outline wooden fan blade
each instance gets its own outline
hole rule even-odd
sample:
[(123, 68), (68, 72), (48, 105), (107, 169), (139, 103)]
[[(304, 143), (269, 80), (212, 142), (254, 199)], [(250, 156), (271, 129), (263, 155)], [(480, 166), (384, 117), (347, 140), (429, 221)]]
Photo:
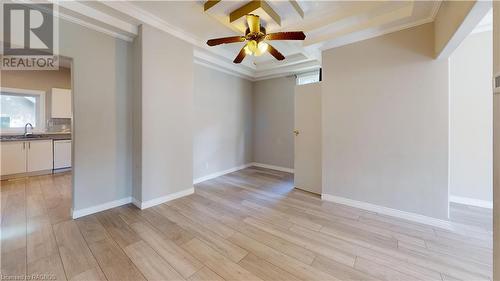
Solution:
[(284, 60), (285, 58), (279, 51), (269, 44), (268, 45), (268, 49), (269, 53), (273, 56), (278, 60)]
[(247, 23), (250, 31), (250, 33), (256, 33), (260, 32), (260, 20), (259, 16), (251, 14), (250, 14), (246, 16)]
[(246, 45), (240, 50), (240, 51), (234, 60), (233, 63), (241, 63), (245, 57), (246, 55), (245, 49)]
[(212, 46), (214, 46), (222, 44), (232, 43), (243, 42), (245, 41), (245, 37), (243, 36), (234, 36), (230, 37), (226, 37), (222, 38), (211, 39), (207, 41), (207, 45)]
[(305, 34), (301, 31), (294, 31), (292, 32), (280, 32), (267, 34), (265, 39), (268, 40), (303, 40), (306, 38)]

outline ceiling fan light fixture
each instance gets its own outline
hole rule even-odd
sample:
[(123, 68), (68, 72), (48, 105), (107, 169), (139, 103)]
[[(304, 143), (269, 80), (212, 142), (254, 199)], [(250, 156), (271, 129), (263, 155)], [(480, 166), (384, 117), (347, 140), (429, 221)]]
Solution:
[(268, 52), (275, 58), (280, 61), (286, 59), (276, 48), (263, 41), (282, 40), (304, 40), (306, 36), (302, 31), (293, 31), (270, 33), (271, 34), (266, 33), (266, 29), (260, 25), (260, 18), (256, 15), (250, 14), (246, 16), (248, 28), (247, 29), (244, 36), (234, 36), (211, 39), (206, 42), (210, 46), (214, 46), (232, 43), (243, 42), (247, 41), (246, 45), (242, 48), (236, 57), (233, 62), (238, 64), (242, 62), (244, 58), (248, 55), (260, 56), (265, 53)]
[(245, 51), (247, 55), (261, 56), (263, 54), (268, 50), (268, 46), (269, 46), (267, 43), (262, 41), (257, 43), (257, 41), (251, 39), (245, 47)]
[(268, 49), (269, 45), (265, 42), (261, 41), (262, 42), (259, 42), (257, 47), (261, 54), (266, 52)]
[(257, 42), (254, 40), (249, 40), (247, 45), (249, 49), (252, 53), (256, 53), (258, 51)]
[(248, 45), (248, 43), (244, 48), (245, 54), (248, 55), (252, 55), (253, 53), (250, 49)]

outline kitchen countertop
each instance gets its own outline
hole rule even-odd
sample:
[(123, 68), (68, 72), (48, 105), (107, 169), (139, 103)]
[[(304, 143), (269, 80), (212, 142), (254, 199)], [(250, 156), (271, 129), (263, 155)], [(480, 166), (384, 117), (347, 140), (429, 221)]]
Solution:
[(20, 137), (18, 138), (14, 138), (10, 137), (13, 135), (8, 135), (0, 136), (0, 142), (5, 142), (22, 141), (26, 141), (47, 140), (71, 140), (72, 138), (71, 133), (57, 132), (49, 132), (51, 133), (32, 134), (37, 137), (22, 137), (22, 135), (16, 135)]

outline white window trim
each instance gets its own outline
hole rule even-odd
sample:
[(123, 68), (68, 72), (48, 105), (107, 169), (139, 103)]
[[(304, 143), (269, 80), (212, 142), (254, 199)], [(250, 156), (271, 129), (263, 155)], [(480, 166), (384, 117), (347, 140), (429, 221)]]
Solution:
[[(45, 106), (46, 98), (45, 100), (46, 93), (45, 91), (26, 89), (16, 88), (0, 87), (0, 93), (7, 93), (17, 95), (31, 95), (39, 97), (39, 110), (37, 113), (37, 123), (32, 132), (41, 133), (45, 131)], [(24, 128), (0, 128), (0, 134), (9, 134), (24, 133)]]

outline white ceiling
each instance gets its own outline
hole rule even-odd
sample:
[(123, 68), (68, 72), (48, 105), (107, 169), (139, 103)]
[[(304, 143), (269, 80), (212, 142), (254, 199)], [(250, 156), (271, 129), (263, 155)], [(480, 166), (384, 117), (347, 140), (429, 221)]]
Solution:
[(223, 0), (205, 12), (203, 8), (204, 1), (105, 1), (59, 2), (61, 17), (129, 41), (137, 34), (138, 25), (146, 23), (170, 33), (195, 45), (195, 62), (210, 66), (251, 79), (260, 79), (317, 69), (321, 64), (321, 50), (340, 46), (433, 21), (440, 5), (439, 1), (297, 1), (304, 12), (304, 19), (300, 16), (289, 1), (285, 0), (274, 1), (268, 0), (269, 5), (281, 16), (281, 26), (277, 24), (266, 14), (259, 9), (256, 13), (262, 17), (263, 24), (268, 32), (303, 30), (306, 35), (306, 41), (285, 41), (273, 42), (273, 46), (285, 55), (286, 59), (280, 62), (268, 54), (258, 57), (247, 57), (241, 65), (234, 65), (232, 61), (244, 43), (228, 44), (209, 48), (205, 41), (211, 38), (230, 36), (243, 34), (246, 27), (243, 19), (230, 23), (228, 14), (249, 1), (227, 1)]

